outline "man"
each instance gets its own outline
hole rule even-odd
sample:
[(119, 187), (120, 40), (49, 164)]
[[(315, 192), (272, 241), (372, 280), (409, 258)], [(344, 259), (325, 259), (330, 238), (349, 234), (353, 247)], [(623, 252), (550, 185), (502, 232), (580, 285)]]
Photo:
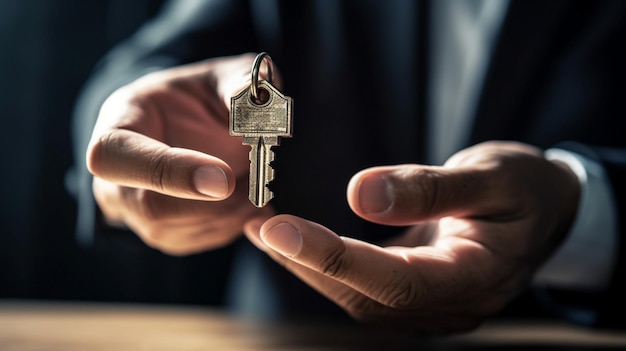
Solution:
[[(524, 1), (362, 2), (319, 2), (208, 1), (191, 4), (174, 3), (110, 56), (84, 95), (79, 113), (79, 136), (91, 129), (96, 110), (102, 105), (90, 141), (82, 137), (96, 200), (107, 223), (130, 227), (147, 245), (177, 256), (224, 248), (244, 231), (250, 241), (301, 279), (356, 318), (420, 332), (468, 331), (504, 306), (535, 279), (569, 289), (616, 294), (622, 265), (613, 250), (619, 230), (612, 221), (620, 217), (624, 163), (623, 112), (624, 5), (619, 2), (552, 2), (548, 4)], [(248, 150), (227, 132), (229, 98), (248, 85), (253, 55), (239, 53), (268, 50), (281, 73), (274, 83), (295, 99), (294, 136), (277, 150), (277, 180), (271, 185), (277, 196), (270, 206), (258, 209), (247, 201)], [(286, 294), (277, 310), (303, 309), (316, 304), (305, 290), (285, 286), (282, 271), (270, 266), (267, 280), (279, 286), (268, 295)], [(554, 252), (588, 240), (599, 247), (602, 259), (596, 262), (597, 255), (574, 255), (575, 273), (563, 278), (562, 256), (570, 263), (573, 255)], [(581, 314), (588, 323), (603, 323), (612, 299), (607, 299)], [(235, 268), (234, 295), (251, 283)], [(607, 209), (597, 216), (589, 210), (595, 200)], [(598, 234), (580, 227), (603, 225)], [(249, 251), (241, 259), (256, 260)], [(541, 150), (560, 145), (546, 154)]]

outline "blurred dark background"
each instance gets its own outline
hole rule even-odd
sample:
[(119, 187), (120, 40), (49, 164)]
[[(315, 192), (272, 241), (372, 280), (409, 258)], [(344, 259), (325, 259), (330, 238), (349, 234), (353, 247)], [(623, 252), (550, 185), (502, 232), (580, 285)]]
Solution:
[(78, 245), (74, 237), (74, 227), (76, 204), (64, 185), (66, 174), (72, 163), (71, 121), (73, 108), (77, 95), (99, 59), (108, 49), (128, 36), (143, 22), (156, 14), (161, 2), (154, 0), (104, 0), (94, 1), (72, 0), (1, 0), (0, 5), (0, 153), (2, 168), (0, 175), (0, 297), (68, 299), (89, 299), (99, 297), (95, 276), (107, 275), (106, 261)]

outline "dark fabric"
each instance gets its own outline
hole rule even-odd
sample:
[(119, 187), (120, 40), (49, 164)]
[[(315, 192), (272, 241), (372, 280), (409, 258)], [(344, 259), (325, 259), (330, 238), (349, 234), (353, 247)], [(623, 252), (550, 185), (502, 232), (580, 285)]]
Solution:
[[(83, 96), (78, 114), (78, 154), (84, 153), (86, 139), (98, 106), (117, 84), (102, 84), (108, 81), (126, 81), (149, 67), (165, 67), (215, 56), (268, 51), (284, 76), (284, 92), (295, 100), (294, 138), (285, 140), (277, 151), (274, 207), (280, 212), (295, 214), (321, 223), (339, 233), (372, 241), (384, 239), (403, 229), (380, 226), (365, 222), (350, 212), (345, 199), (345, 188), (351, 176), (365, 167), (409, 162), (423, 163), (428, 138), (425, 134), (428, 64), (424, 59), (428, 44), (424, 41), (428, 7), (422, 2), (365, 0), (355, 1), (224, 1), (201, 1), (194, 11), (182, 11), (179, 6), (185, 2), (174, 2), (162, 16), (109, 55)], [(517, 1), (513, 0), (497, 43), (480, 100), (471, 139), (472, 143), (487, 140), (518, 140), (545, 148), (567, 140), (588, 144), (612, 147), (619, 156), (625, 152), (624, 103), (626, 1)], [(314, 292), (268, 261), (268, 269), (274, 273), (284, 294), (285, 311), (334, 309)], [(626, 178), (615, 175), (622, 160), (608, 166), (615, 189), (621, 191)], [(621, 209), (626, 193), (616, 193)], [(106, 227), (99, 235), (106, 238)]]
[(622, 235), (618, 239), (618, 244), (620, 255), (614, 272), (612, 277), (613, 287), (606, 298), (602, 298), (601, 308), (599, 314), (598, 324), (605, 326), (614, 326), (626, 327), (626, 321), (623, 317), (624, 313), (623, 300), (625, 287), (624, 278), (626, 275), (626, 246), (626, 237), (624, 234), (626, 231), (624, 220), (626, 217), (626, 204), (623, 200), (626, 195), (626, 155), (619, 149), (595, 148), (603, 164), (609, 175), (616, 199), (623, 199), (617, 202), (617, 216), (620, 220), (619, 224), (619, 230)]
[[(588, 324), (593, 324), (604, 327), (626, 327), (626, 321), (621, 317), (625, 311), (621, 301), (624, 295), (624, 278), (626, 274), (626, 255), (622, 254), (626, 251), (626, 242), (624, 235), (624, 225), (623, 220), (626, 216), (626, 204), (622, 201), (616, 201), (616, 217), (621, 219), (618, 223), (618, 230), (621, 235), (617, 239), (617, 250), (620, 254), (612, 275), (612, 286), (606, 294), (581, 292), (575, 293), (564, 291), (556, 291), (547, 289), (541, 294), (557, 313)], [(577, 143), (568, 142), (559, 145), (561, 148), (575, 152), (601, 164), (607, 172), (613, 191), (615, 200), (623, 199), (626, 194), (626, 156), (621, 149), (589, 146)], [(595, 313), (594, 318), (589, 319), (584, 311)]]
[(136, 30), (139, 25), (153, 16), (157, 0), (107, 0), (92, 2), (77, 0), (22, 0), (24, 1), (0, 1), (0, 117), (2, 125), (0, 129), (0, 142), (2, 169), (0, 175), (0, 297), (54, 299), (77, 299), (100, 298), (107, 296), (108, 257), (96, 255), (76, 245), (74, 229), (76, 204), (65, 188), (66, 173), (73, 161), (72, 147), (69, 124), (78, 93), (93, 68), (94, 63), (113, 46)]

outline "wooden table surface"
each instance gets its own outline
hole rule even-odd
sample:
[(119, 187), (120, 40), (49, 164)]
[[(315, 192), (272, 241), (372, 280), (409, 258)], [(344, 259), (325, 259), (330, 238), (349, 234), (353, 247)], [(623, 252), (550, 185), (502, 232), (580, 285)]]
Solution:
[(474, 332), (458, 336), (430, 339), (413, 337), (354, 324), (338, 324), (317, 322), (295, 323), (246, 320), (212, 309), (192, 307), (121, 304), (50, 302), (0, 300), (0, 351), (69, 351), (114, 350), (119, 351), (134, 350), (256, 350), (432, 350), (500, 350), (510, 348), (520, 350), (579, 350), (626, 349), (626, 332), (595, 331), (570, 325), (535, 321), (496, 321), (486, 324)]

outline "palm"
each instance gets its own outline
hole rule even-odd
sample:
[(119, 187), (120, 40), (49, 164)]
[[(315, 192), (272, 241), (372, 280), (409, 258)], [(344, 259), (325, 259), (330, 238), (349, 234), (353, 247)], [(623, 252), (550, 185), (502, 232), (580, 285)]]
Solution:
[[(406, 165), (371, 168), (354, 176), (348, 188), (348, 202), (355, 213), (372, 222), (389, 225), (412, 225), (406, 233), (385, 243), (384, 247), (337, 235), (321, 225), (292, 216), (276, 216), (255, 229), (251, 224), (246, 227), (246, 234), (258, 246), (303, 280), (343, 308), (356, 319), (390, 325), (416, 332), (436, 333), (467, 330), (476, 327), (484, 318), (497, 312), (527, 283), (532, 273), (554, 249), (567, 230), (575, 213), (578, 194), (578, 181), (571, 171), (542, 158), (539, 150), (517, 143), (485, 143), (456, 154), (442, 167)], [(378, 211), (368, 211), (369, 205), (376, 202), (390, 205)], [(383, 180), (371, 182), (367, 178)]]

